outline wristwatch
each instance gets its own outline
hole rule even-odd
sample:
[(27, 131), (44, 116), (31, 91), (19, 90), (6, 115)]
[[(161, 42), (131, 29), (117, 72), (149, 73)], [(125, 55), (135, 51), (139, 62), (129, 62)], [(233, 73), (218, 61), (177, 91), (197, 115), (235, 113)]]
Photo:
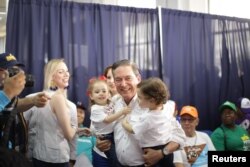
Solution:
[(165, 147), (162, 149), (162, 152), (163, 156), (167, 156), (169, 153), (168, 149)]

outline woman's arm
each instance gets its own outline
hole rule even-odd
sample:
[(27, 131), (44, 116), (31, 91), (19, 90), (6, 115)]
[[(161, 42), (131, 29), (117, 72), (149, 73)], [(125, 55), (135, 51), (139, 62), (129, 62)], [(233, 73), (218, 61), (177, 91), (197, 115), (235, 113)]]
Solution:
[(52, 98), (50, 103), (53, 110), (53, 112), (54, 112), (63, 131), (64, 135), (67, 140), (71, 140), (74, 136), (76, 132), (76, 129), (72, 128), (70, 118), (69, 109), (66, 102), (67, 100), (62, 93), (56, 93)]

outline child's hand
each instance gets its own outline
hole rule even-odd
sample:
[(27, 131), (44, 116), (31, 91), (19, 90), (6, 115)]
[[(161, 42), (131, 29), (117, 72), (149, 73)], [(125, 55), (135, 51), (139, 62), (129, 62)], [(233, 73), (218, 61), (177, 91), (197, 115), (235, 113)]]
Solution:
[(124, 118), (123, 118), (122, 122), (122, 126), (125, 127), (128, 122), (126, 117)]
[(122, 120), (122, 125), (125, 130), (130, 133), (134, 133), (132, 126), (128, 121), (126, 117)]
[(125, 109), (124, 107), (123, 114), (127, 115), (127, 114), (131, 113), (132, 109), (130, 107), (126, 107)]
[(88, 137), (92, 135), (91, 130), (88, 128), (78, 128), (77, 130), (77, 134), (80, 136), (87, 136)]

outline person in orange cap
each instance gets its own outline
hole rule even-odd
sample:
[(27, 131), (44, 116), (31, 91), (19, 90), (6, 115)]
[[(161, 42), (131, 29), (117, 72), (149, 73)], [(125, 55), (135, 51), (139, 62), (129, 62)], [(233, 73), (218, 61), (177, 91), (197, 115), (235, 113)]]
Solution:
[(215, 148), (211, 140), (207, 134), (206, 133), (197, 131), (196, 128), (198, 126), (199, 120), (198, 113), (197, 109), (193, 106), (185, 106), (181, 108), (180, 117), (180, 122), (183, 129), (187, 138), (186, 141), (184, 148), (175, 152), (174, 153), (174, 162), (176, 166), (176, 167), (185, 166), (185, 167), (196, 166), (202, 167), (208, 165), (208, 151), (215, 150)]

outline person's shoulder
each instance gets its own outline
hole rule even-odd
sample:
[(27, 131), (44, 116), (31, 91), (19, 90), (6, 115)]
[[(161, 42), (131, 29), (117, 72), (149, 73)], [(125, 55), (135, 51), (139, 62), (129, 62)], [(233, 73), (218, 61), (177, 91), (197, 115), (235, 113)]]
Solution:
[(51, 101), (62, 102), (64, 101), (65, 103), (64, 99), (65, 101), (66, 98), (64, 94), (60, 92), (61, 93), (54, 93), (51, 97)]
[(196, 131), (197, 134), (201, 136), (208, 136), (207, 133), (206, 133), (202, 131)]
[(0, 106), (0, 110), (4, 109), (4, 108), (10, 101), (10, 100), (7, 96), (4, 91), (0, 90), (0, 100), (1, 102)]
[(164, 105), (164, 110), (166, 110), (170, 115), (174, 115), (175, 110), (176, 106), (176, 105), (175, 101), (171, 100), (168, 100)]
[(239, 125), (235, 125), (238, 131), (242, 131), (248, 133), (247, 130)]
[(197, 135), (202, 138), (206, 140), (209, 139), (210, 141), (210, 139), (209, 135), (205, 132), (201, 131), (196, 131)]
[(166, 105), (176, 106), (174, 105), (176, 105), (175, 101), (171, 100), (167, 100)]
[(69, 100), (67, 100), (68, 103), (70, 107), (76, 109), (76, 107), (77, 109), (76, 104)]
[(221, 126), (220, 126), (216, 128), (212, 133), (210, 137), (212, 138), (218, 136), (219, 134), (219, 136), (223, 134), (224, 132)]
[(9, 100), (7, 96), (3, 90), (0, 90), (0, 98), (2, 99), (3, 98), (7, 98)]

